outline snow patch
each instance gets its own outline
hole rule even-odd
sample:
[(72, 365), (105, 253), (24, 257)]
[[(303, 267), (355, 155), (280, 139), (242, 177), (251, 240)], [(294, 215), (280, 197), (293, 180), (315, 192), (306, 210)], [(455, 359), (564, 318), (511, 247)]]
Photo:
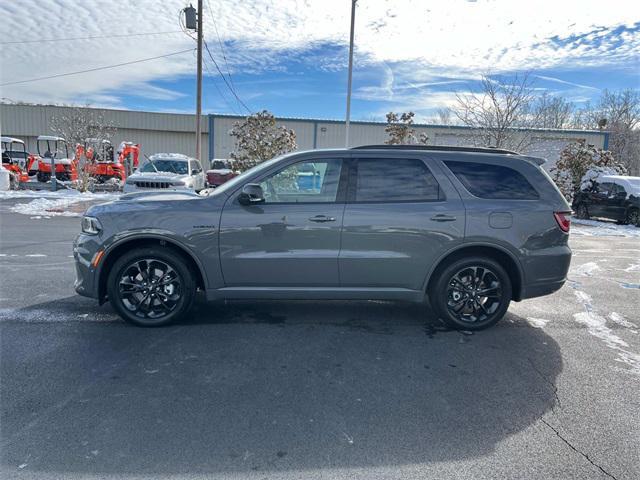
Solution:
[(595, 312), (592, 297), (583, 291), (575, 289), (574, 293), (586, 311), (577, 313), (573, 315), (576, 322), (586, 326), (589, 333), (604, 342), (606, 346), (616, 351), (618, 355), (617, 361), (625, 364), (631, 368), (631, 370), (624, 370), (640, 376), (640, 354), (635, 353), (630, 351), (628, 343), (614, 333), (612, 329), (606, 326), (606, 319), (602, 316)]
[(639, 327), (635, 325), (635, 324), (627, 320), (621, 315), (615, 312), (611, 312), (608, 316), (609, 319), (613, 322), (617, 324), (626, 328), (633, 329), (635, 330)]
[(46, 255), (44, 254), (26, 254), (25, 257), (46, 257)]
[(534, 327), (535, 328), (544, 328), (549, 321), (548, 319), (537, 318), (533, 317), (527, 317), (526, 319), (530, 325)]
[(600, 236), (634, 237), (640, 237), (640, 228), (632, 225), (618, 225), (614, 223), (594, 220), (578, 219), (572, 216), (571, 221), (572, 225), (571, 232), (572, 235), (600, 237)]
[(590, 276), (595, 272), (600, 269), (600, 268), (596, 262), (589, 262), (582, 265), (581, 265), (574, 269), (574, 273), (578, 275), (585, 276)]
[(640, 271), (640, 263), (638, 264), (631, 264), (628, 268), (624, 269), (625, 272), (629, 272)]

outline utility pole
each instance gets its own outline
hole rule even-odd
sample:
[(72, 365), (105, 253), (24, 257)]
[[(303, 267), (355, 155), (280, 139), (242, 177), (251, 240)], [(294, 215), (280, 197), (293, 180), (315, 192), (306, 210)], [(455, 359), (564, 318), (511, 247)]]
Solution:
[(357, 0), (352, 0), (351, 17), (350, 39), (349, 54), (348, 79), (347, 95), (346, 116), (345, 145), (348, 149), (349, 145), (350, 112), (351, 106), (352, 75), (353, 63), (354, 34), (355, 11)]
[(203, 33), (203, 4), (202, 0), (198, 0), (197, 25), (197, 82), (196, 105), (196, 151), (195, 158), (202, 162), (201, 155), (201, 124), (202, 102), (202, 55)]
[(203, 35), (203, 4), (202, 0), (198, 0), (197, 5), (197, 11), (191, 5), (183, 10), (185, 14), (185, 27), (190, 30), (196, 30), (197, 34), (197, 80), (196, 103), (196, 134), (195, 157), (202, 162), (201, 155), (201, 124), (202, 102), (202, 57)]

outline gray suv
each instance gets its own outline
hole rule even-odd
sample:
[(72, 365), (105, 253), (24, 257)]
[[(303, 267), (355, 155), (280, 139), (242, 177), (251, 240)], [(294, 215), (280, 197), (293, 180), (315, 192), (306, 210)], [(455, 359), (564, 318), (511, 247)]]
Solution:
[(116, 201), (91, 207), (82, 219), (82, 232), (74, 243), (77, 276), (75, 291), (103, 303), (108, 299), (124, 320), (140, 326), (162, 326), (188, 315), (198, 290), (210, 301), (221, 299), (377, 299), (421, 302), (428, 298), (437, 315), (457, 329), (480, 330), (496, 323), (506, 312), (511, 301), (546, 295), (558, 290), (565, 281), (571, 256), (568, 240), (570, 206), (541, 167), (542, 160), (502, 150), (454, 147), (382, 145), (291, 153), (263, 163), (203, 196), (185, 192), (161, 192), (125, 195)]

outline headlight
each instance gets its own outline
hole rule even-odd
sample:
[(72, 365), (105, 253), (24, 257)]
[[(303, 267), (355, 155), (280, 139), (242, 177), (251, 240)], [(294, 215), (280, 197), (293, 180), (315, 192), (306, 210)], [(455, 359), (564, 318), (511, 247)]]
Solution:
[(98, 219), (94, 217), (84, 216), (82, 219), (81, 224), (82, 232), (91, 235), (96, 235), (103, 229)]

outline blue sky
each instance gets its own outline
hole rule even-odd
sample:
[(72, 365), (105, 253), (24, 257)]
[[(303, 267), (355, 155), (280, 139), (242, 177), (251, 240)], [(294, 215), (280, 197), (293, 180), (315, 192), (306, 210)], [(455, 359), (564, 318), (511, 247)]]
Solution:
[[(511, 75), (528, 71), (536, 92), (564, 96), (578, 104), (597, 99), (603, 89), (640, 88), (640, 8), (633, 2), (560, 1), (477, 1), (359, 0), (356, 16), (356, 44), (352, 112), (353, 119), (383, 120), (385, 112), (415, 110), (418, 120), (432, 120), (438, 108), (454, 105), (456, 94), (477, 91), (481, 74)], [(217, 0), (205, 3), (205, 37), (212, 54), (244, 103), (253, 111), (267, 109), (279, 116), (333, 118), (344, 118), (350, 1), (340, 0), (247, 0), (239, 2)], [(7, 22), (3, 41), (99, 36), (109, 31), (124, 33), (171, 32), (151, 35), (3, 45), (0, 51), (2, 83), (87, 69), (156, 56), (192, 48), (195, 43), (178, 28), (178, 13), (186, 2), (141, 0), (133, 7), (129, 2), (54, 0), (28, 0), (19, 4), (2, 3), (0, 14)], [(4, 99), (45, 103), (90, 104), (104, 107), (173, 112), (193, 112), (195, 85), (193, 52), (97, 72), (1, 87)], [(205, 54), (204, 112), (247, 114), (232, 95)], [(73, 28), (58, 29), (74, 16)], [(52, 20), (44, 26), (40, 20), (43, 15)]]

